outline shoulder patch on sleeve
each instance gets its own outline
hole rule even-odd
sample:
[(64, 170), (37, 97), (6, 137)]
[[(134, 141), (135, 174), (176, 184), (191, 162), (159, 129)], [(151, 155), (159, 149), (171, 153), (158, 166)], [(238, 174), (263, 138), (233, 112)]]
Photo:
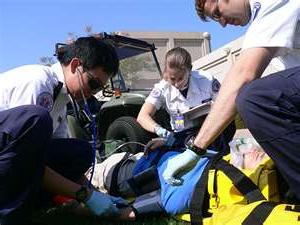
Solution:
[(52, 110), (53, 106), (53, 99), (52, 95), (48, 92), (42, 92), (42, 93), (38, 95), (37, 100), (37, 105), (39, 105), (45, 108), (50, 112)]
[(158, 88), (153, 88), (150, 94), (150, 96), (156, 98), (160, 97), (161, 94), (161, 90)]
[(219, 81), (217, 79), (213, 79), (212, 84), (212, 91), (214, 92), (218, 92), (220, 88), (220, 86), (221, 86)]

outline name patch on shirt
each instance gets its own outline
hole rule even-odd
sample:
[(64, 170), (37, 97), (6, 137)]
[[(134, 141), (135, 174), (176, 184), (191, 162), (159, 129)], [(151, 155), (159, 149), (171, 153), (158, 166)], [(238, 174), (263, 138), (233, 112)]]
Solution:
[(37, 105), (39, 105), (45, 108), (50, 112), (52, 110), (53, 106), (53, 100), (52, 95), (48, 92), (44, 92), (40, 94), (39, 95), (37, 98)]

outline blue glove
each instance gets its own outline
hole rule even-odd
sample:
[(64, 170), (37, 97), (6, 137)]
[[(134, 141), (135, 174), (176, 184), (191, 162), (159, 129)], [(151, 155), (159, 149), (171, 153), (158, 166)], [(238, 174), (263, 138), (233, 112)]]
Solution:
[(173, 143), (174, 145), (176, 138), (175, 140), (174, 133), (173, 132), (169, 132), (168, 130), (168, 133), (165, 139), (165, 145), (169, 147), (173, 146)]
[(174, 186), (181, 185), (182, 181), (181, 179), (176, 179), (174, 176), (180, 171), (190, 166), (194, 163), (198, 161), (200, 158), (201, 157), (191, 150), (187, 148), (183, 153), (179, 154), (173, 158), (168, 161), (166, 168), (162, 174), (165, 181), (169, 184)]
[(160, 126), (158, 126), (154, 128), (154, 132), (160, 137), (164, 138), (168, 136), (167, 135), (169, 131), (164, 128)]
[(165, 144), (163, 145), (171, 147), (174, 144), (175, 140), (174, 133), (169, 131), (162, 127), (159, 126), (154, 128), (155, 132), (158, 136), (163, 138), (165, 142)]
[(118, 206), (120, 205), (121, 206), (128, 205), (128, 204), (124, 199), (111, 196), (107, 194), (101, 192), (95, 191), (93, 191), (90, 198), (85, 202), (86, 205), (95, 215), (100, 216), (108, 216), (117, 215), (119, 212)]

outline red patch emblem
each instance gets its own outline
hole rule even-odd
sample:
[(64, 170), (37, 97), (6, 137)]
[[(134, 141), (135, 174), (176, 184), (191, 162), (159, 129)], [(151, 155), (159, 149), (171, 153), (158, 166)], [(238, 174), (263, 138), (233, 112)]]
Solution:
[(37, 98), (37, 105), (39, 105), (45, 108), (49, 111), (51, 111), (53, 107), (53, 99), (52, 95), (48, 92), (44, 92), (40, 94)]

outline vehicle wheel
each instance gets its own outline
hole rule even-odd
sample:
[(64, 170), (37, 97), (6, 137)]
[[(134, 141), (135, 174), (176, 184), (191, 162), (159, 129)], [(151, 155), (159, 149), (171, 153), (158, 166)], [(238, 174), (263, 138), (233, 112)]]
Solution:
[[(150, 133), (143, 129), (139, 124), (134, 117), (132, 117), (125, 116), (117, 119), (110, 125), (107, 131), (106, 135), (106, 139), (109, 140), (120, 140), (123, 142), (138, 142), (144, 144), (146, 144), (151, 138), (151, 137)], [(122, 152), (127, 151), (134, 153), (138, 153), (137, 152), (143, 151), (143, 146), (142, 146), (138, 144), (131, 144), (119, 150)]]

